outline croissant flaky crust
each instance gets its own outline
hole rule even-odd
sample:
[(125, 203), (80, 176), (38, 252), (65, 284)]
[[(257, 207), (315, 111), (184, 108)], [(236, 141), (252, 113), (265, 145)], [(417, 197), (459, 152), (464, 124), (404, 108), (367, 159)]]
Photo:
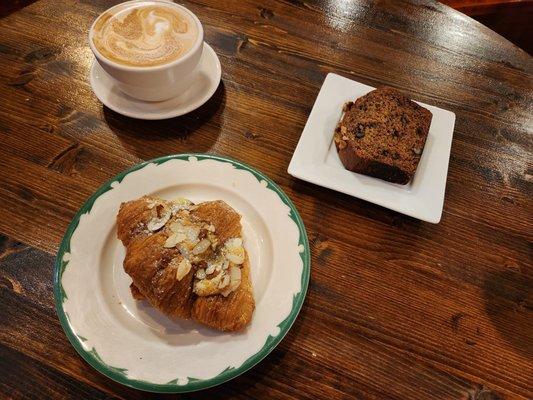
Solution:
[(132, 278), (131, 291), (134, 298), (138, 300), (145, 299), (153, 306), (169, 316), (194, 320), (215, 329), (226, 331), (240, 331), (250, 323), (255, 306), (251, 284), (249, 259), (242, 245), (240, 215), (223, 201), (212, 201), (196, 204), (184, 199), (170, 201), (146, 196), (139, 199), (121, 204), (117, 219), (117, 235), (126, 248), (126, 256), (123, 264), (125, 272)]

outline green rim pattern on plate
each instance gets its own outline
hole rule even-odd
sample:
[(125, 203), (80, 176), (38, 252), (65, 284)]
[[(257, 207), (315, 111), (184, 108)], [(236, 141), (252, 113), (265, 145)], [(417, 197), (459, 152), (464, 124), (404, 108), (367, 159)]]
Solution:
[[(303, 304), (307, 290), (310, 274), (310, 252), (307, 234), (302, 220), (293, 203), (277, 184), (261, 172), (241, 162), (225, 157), (208, 154), (187, 153), (187, 154), (170, 155), (146, 161), (122, 172), (102, 185), (84, 204), (75, 215), (68, 227), (62, 241), (55, 261), (54, 282), (54, 293), (56, 309), (60, 322), (70, 342), (83, 359), (98, 371), (115, 381), (130, 387), (146, 391), (164, 393), (182, 393), (205, 389), (221, 384), (242, 374), (265, 358), (279, 343), (288, 332), (295, 320)], [(303, 262), (300, 292), (294, 295), (291, 313), (278, 326), (280, 333), (274, 337), (269, 335), (263, 347), (255, 354), (250, 357), (238, 368), (229, 367), (218, 375), (206, 380), (189, 377), (187, 383), (179, 386), (176, 379), (164, 384), (156, 384), (146, 381), (130, 379), (126, 375), (127, 370), (107, 365), (100, 357), (94, 348), (88, 351), (83, 348), (82, 343), (87, 339), (74, 333), (70, 325), (68, 316), (63, 309), (63, 303), (67, 296), (61, 284), (62, 275), (70, 260), (64, 256), (70, 252), (70, 246), (71, 238), (78, 226), (81, 216), (91, 211), (94, 203), (101, 195), (112, 189), (115, 182), (121, 182), (125, 176), (150, 164), (162, 164), (172, 159), (188, 160), (191, 156), (199, 160), (209, 159), (232, 164), (235, 168), (249, 171), (260, 181), (264, 180), (267, 184), (267, 188), (273, 190), (290, 209), (289, 216), (297, 226), (299, 230), (299, 238), (300, 256)]]

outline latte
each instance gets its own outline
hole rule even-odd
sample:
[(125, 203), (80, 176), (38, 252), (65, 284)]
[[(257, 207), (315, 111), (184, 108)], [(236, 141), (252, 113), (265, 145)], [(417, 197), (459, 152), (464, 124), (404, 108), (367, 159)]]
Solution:
[(148, 67), (166, 64), (182, 57), (189, 52), (198, 39), (198, 28), (192, 16), (185, 11), (164, 2), (150, 1), (126, 3), (122, 6), (116, 7), (102, 14), (95, 23), (93, 29), (92, 40), (95, 47), (105, 58), (122, 65), (138, 67)]

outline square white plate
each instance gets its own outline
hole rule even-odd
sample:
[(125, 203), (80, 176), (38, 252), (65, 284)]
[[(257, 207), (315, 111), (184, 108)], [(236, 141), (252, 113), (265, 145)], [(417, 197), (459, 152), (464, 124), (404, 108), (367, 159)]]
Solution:
[(455, 113), (419, 102), (416, 102), (431, 111), (433, 117), (423, 153), (413, 180), (407, 185), (394, 184), (375, 178), (351, 172), (345, 169), (338, 156), (333, 140), (333, 132), (341, 116), (343, 104), (366, 94), (374, 88), (340, 76), (329, 72), (322, 86), (306, 124), (288, 168), (288, 174), (309, 182), (360, 198), (404, 214), (432, 223), (439, 223), (442, 213), (448, 166), (455, 119)]

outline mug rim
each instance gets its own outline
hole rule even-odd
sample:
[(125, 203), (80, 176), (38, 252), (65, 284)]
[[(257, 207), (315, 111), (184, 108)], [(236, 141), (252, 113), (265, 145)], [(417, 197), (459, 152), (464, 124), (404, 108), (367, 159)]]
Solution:
[(203, 44), (204, 33), (202, 24), (198, 17), (191, 11), (185, 7), (172, 1), (162, 0), (144, 0), (167, 4), (168, 6), (177, 8), (189, 14), (195, 22), (198, 30), (198, 35), (197, 40), (189, 51), (184, 56), (170, 62), (164, 64), (152, 66), (131, 66), (118, 63), (109, 59), (101, 54), (94, 44), (92, 38), (95, 24), (103, 14), (117, 7), (130, 3), (139, 3), (142, 1), (136, 0), (130, 0), (115, 5), (100, 13), (93, 22), (89, 30), (88, 37), (89, 45), (94, 55), (99, 62), (105, 63), (117, 69), (125, 71), (146, 72), (150, 72), (163, 70), (173, 66), (178, 65), (194, 56), (194, 55)]

